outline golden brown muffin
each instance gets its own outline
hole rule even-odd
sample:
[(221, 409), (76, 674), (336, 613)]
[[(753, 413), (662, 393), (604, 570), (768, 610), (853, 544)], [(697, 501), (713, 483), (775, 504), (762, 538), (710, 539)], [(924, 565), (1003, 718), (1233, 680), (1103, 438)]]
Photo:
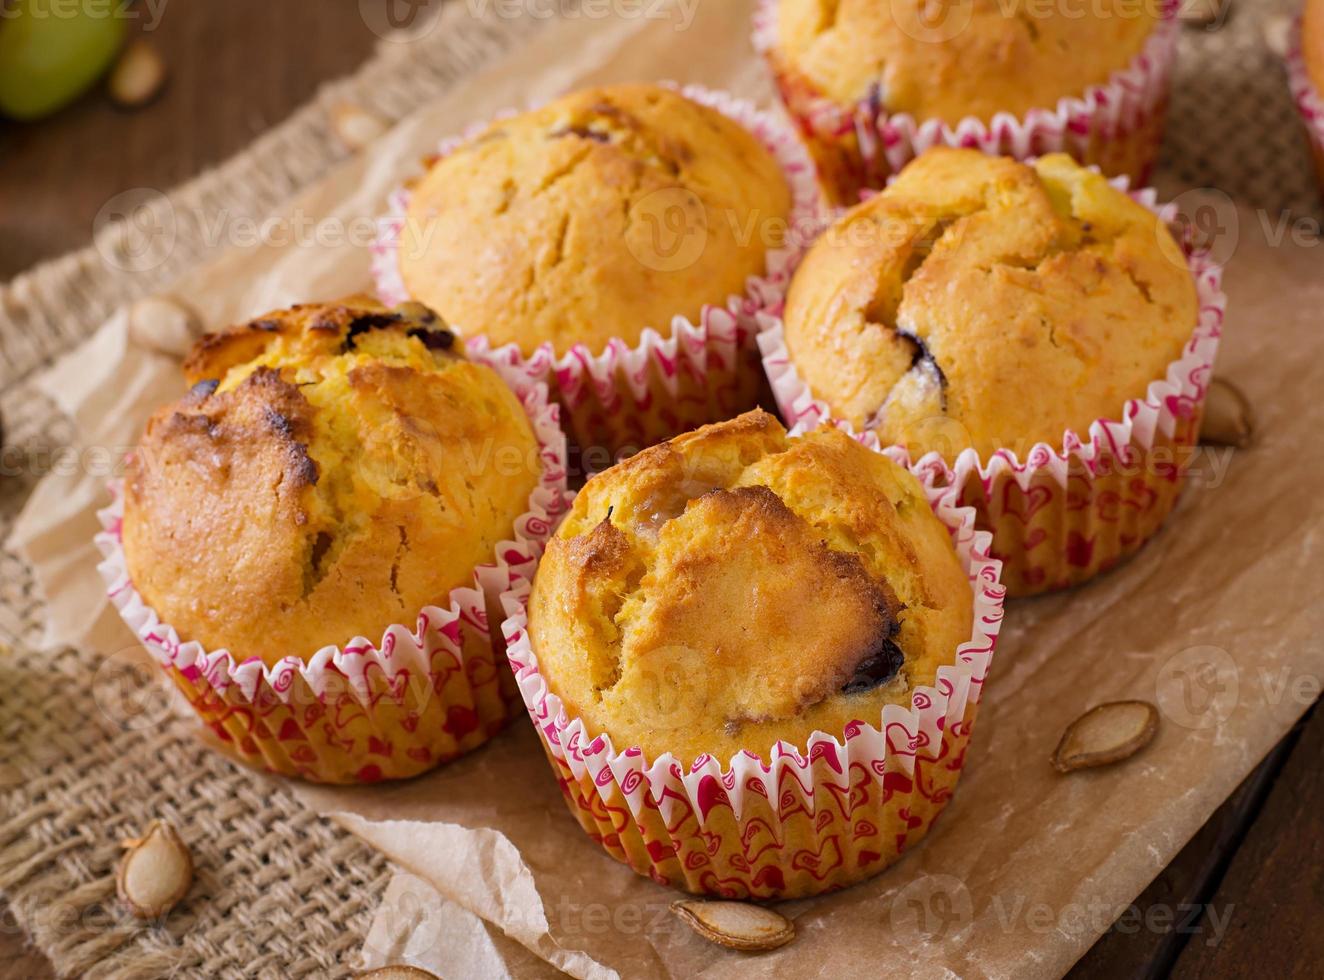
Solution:
[(518, 400), (491, 368), (469, 362), (431, 312), (413, 303), (394, 311), (357, 297), (340, 304), (299, 305), (201, 339), (184, 365), (191, 392), (152, 417), (126, 472), (123, 544), (131, 579), (148, 604), (186, 640), (271, 663), (287, 655), (309, 657), (324, 645), (343, 645), (357, 635), (379, 643), (386, 626), (401, 622), (412, 629), (423, 605), (447, 602), (450, 589), (472, 584), (475, 565), (492, 561), (496, 543), (509, 537), (540, 477), (537, 440)]
[(606, 733), (618, 750), (639, 745), (649, 759), (670, 751), (684, 766), (704, 752), (724, 760), (742, 748), (765, 755), (779, 739), (803, 748), (816, 729), (838, 736), (856, 718), (878, 725), (883, 705), (908, 702), (915, 687), (933, 683), (938, 666), (954, 662), (956, 647), (970, 638), (973, 595), (945, 527), (935, 517), (913, 475), (830, 426), (792, 440), (773, 416), (757, 411), (683, 435), (642, 452), (589, 480), (548, 549), (536, 578), (529, 608), (529, 637), (548, 685), (593, 734)]
[(1039, 440), (1059, 447), (1068, 427), (1083, 436), (1094, 419), (1119, 417), (1126, 399), (1143, 397), (1150, 382), (1160, 379), (1193, 333), (1198, 313), (1194, 281), (1169, 231), (1153, 213), (1060, 153), (1028, 165), (967, 150), (936, 148), (911, 163), (885, 191), (849, 211), (811, 249), (792, 282), (784, 314), (786, 346), (795, 367), (815, 396), (859, 430), (875, 429), (884, 443), (907, 443), (914, 457), (936, 449), (949, 460), (971, 445), (985, 458), (1001, 446), (1024, 452)]
[(486, 335), (495, 346), (514, 341), (526, 355), (548, 340), (558, 354), (581, 342), (597, 353), (615, 336), (634, 344), (647, 326), (668, 337), (677, 314), (697, 323), (702, 307), (743, 293), (748, 277), (765, 273), (765, 252), (781, 243), (791, 206), (791, 191), (774, 157), (756, 137), (726, 116), (668, 89), (650, 85), (620, 85), (577, 92), (530, 113), (497, 122), (434, 165), (413, 190), (399, 248), (400, 271), (411, 296), (435, 308), (462, 333)]
[(1156, 1), (1137, 5), (1126, 0), (1104, 0), (1068, 10), (1022, 0), (957, 0), (943, 4), (936, 19), (931, 5), (913, 0), (780, 0), (777, 11), (777, 40), (772, 56), (781, 69), (802, 78), (820, 94), (844, 106), (869, 99), (891, 114), (908, 113), (920, 121), (936, 118), (952, 125), (969, 115), (987, 122), (999, 111), (1022, 117), (1032, 108), (1053, 109), (1063, 97), (1077, 97), (1125, 67), (1140, 52), (1159, 20), (1161, 5)]

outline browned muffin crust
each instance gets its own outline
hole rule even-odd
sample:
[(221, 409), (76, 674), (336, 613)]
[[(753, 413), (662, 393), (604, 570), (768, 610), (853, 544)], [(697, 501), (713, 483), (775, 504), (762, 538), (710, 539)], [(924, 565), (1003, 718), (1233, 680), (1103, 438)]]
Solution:
[(718, 111), (657, 85), (625, 84), (574, 92), (534, 111), (501, 120), (436, 163), (413, 190), (397, 256), (409, 294), (435, 308), (465, 335), (486, 335), (495, 346), (514, 341), (526, 355), (546, 341), (560, 354), (581, 342), (597, 353), (614, 337), (633, 345), (650, 326), (666, 337), (676, 315), (698, 322), (704, 304), (722, 304), (745, 290), (748, 277), (765, 274), (767, 250), (784, 243), (792, 200), (791, 189), (774, 156), (750, 131)]
[(911, 0), (779, 0), (775, 60), (781, 69), (807, 81), (817, 92), (845, 106), (870, 98), (890, 113), (908, 113), (921, 121), (936, 118), (953, 125), (970, 116), (989, 122), (999, 111), (1022, 117), (1032, 109), (1054, 109), (1061, 98), (1082, 96), (1090, 86), (1105, 83), (1114, 72), (1124, 69), (1141, 50), (1160, 20), (1160, 1), (1098, 0), (1071, 10), (1024, 0), (949, 0), (940, 6)]
[(778, 739), (802, 747), (815, 729), (839, 734), (855, 718), (877, 724), (884, 704), (907, 703), (915, 687), (933, 683), (939, 665), (953, 662), (957, 646), (969, 638), (972, 616), (971, 591), (948, 536), (912, 475), (830, 426), (794, 439), (767, 413), (753, 412), (650, 448), (590, 480), (544, 556), (530, 602), (529, 634), (547, 684), (593, 732), (610, 734), (618, 750), (638, 744), (652, 758), (669, 751), (685, 764), (704, 752), (723, 758), (743, 748), (765, 754)]
[(308, 657), (325, 645), (342, 645), (358, 635), (377, 643), (390, 623), (412, 626), (423, 605), (446, 602), (450, 589), (471, 584), (474, 566), (491, 560), (497, 542), (509, 536), (539, 478), (537, 440), (518, 400), (490, 368), (465, 361), (442, 323), (419, 306), (390, 311), (367, 299), (285, 309), (200, 341), (184, 366), (191, 391), (154, 415), (127, 467), (123, 540), (130, 576), (149, 605), (185, 639), (271, 663), (285, 656)]
[(1180, 355), (1198, 322), (1197, 294), (1185, 257), (1160, 218), (1094, 173), (1061, 154), (1048, 154), (1031, 165), (966, 149), (936, 147), (909, 164), (884, 191), (846, 212), (812, 247), (794, 276), (783, 314), (787, 351), (812, 393), (858, 430), (875, 430), (884, 444), (906, 444), (915, 458), (932, 450), (951, 460), (971, 446), (984, 458), (1004, 447), (1023, 455), (1038, 441), (1059, 447), (1066, 429), (1084, 435), (1095, 419), (1119, 417), (1128, 398), (1140, 398)]

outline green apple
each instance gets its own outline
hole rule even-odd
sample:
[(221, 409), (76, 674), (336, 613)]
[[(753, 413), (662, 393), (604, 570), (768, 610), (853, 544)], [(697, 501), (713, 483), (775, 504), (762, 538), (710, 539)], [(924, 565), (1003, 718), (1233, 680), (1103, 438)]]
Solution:
[(116, 15), (120, 4), (103, 0), (0, 0), (0, 113), (22, 120), (36, 119), (49, 114), (71, 102), (93, 85), (113, 63), (126, 29), (125, 19)]

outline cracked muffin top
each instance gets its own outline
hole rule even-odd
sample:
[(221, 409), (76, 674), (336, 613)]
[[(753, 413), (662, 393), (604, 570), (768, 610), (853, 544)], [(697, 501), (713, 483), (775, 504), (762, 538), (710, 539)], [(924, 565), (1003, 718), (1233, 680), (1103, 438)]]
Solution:
[(186, 640), (197, 640), (209, 649), (227, 648), (240, 661), (257, 656), (270, 665), (285, 656), (311, 657), (319, 648), (361, 636), (379, 644), (386, 626), (400, 622), (412, 630), (422, 606), (447, 602), (451, 588), (472, 585), (475, 565), (492, 562), (497, 542), (509, 538), (540, 476), (538, 444), (522, 405), (492, 369), (465, 360), (452, 336), (427, 309), (411, 303), (394, 311), (358, 297), (341, 303), (295, 306), (200, 340), (184, 364), (191, 391), (153, 416), (127, 465), (122, 537), (130, 577), (144, 598)]
[(819, 94), (843, 105), (873, 99), (890, 114), (907, 113), (920, 120), (938, 118), (951, 125), (970, 115), (987, 122), (999, 111), (1022, 117), (1032, 108), (1054, 108), (1061, 98), (1082, 96), (1088, 87), (1106, 82), (1112, 73), (1125, 68), (1141, 50), (1160, 19), (1161, 3), (1150, 0), (1138, 5), (1128, 0), (1099, 0), (1072, 10), (1025, 0), (947, 0), (935, 18), (928, 4), (910, 0), (779, 0), (776, 39), (771, 56), (778, 69), (802, 78)]
[(1144, 397), (1149, 383), (1164, 376), (1196, 328), (1198, 309), (1194, 281), (1175, 241), (1157, 216), (1063, 154), (1048, 155), (1029, 165), (968, 150), (932, 149), (904, 169), (886, 190), (846, 213), (810, 250), (792, 282), (784, 313), (786, 345), (795, 367), (812, 392), (858, 430), (876, 430), (883, 444), (905, 443), (914, 458), (935, 449), (951, 462), (967, 446), (986, 458), (1002, 446), (1024, 455), (1039, 440), (1058, 448), (1067, 428), (1084, 437), (1095, 419), (1119, 417), (1127, 399)]
[(669, 751), (685, 766), (704, 753), (725, 760), (742, 748), (765, 756), (780, 739), (802, 748), (816, 729), (841, 738), (847, 723), (861, 719), (878, 727), (884, 704), (908, 704), (915, 686), (933, 684), (938, 666), (953, 663), (957, 646), (971, 638), (973, 594), (945, 527), (933, 514), (919, 484), (909, 472), (831, 426), (792, 439), (772, 416), (757, 410), (653, 446), (589, 480), (548, 548), (535, 580), (529, 608), (529, 638), (548, 686), (594, 735), (607, 733), (618, 750), (639, 745), (650, 761)]
[(495, 346), (514, 341), (527, 356), (545, 341), (559, 354), (581, 342), (597, 354), (616, 336), (633, 345), (648, 326), (669, 337), (675, 315), (697, 322), (704, 304), (720, 305), (744, 291), (748, 277), (765, 273), (765, 252), (780, 245), (791, 206), (791, 190), (774, 157), (756, 137), (730, 118), (668, 89), (650, 85), (620, 85), (576, 92), (529, 113), (498, 121), (434, 164), (413, 188), (398, 251), (401, 275), (410, 295), (434, 308), (462, 333), (487, 335)]

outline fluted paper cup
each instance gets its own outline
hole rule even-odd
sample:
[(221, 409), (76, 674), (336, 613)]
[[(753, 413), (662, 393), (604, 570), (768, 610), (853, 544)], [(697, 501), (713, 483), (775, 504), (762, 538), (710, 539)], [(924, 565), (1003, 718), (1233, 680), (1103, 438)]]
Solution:
[[(1116, 417), (1095, 419), (1083, 435), (1066, 429), (1059, 446), (1036, 443), (1021, 460), (1015, 451), (1002, 448), (984, 460), (973, 447), (961, 451), (950, 470), (937, 452), (928, 453), (913, 468), (926, 481), (955, 479), (962, 505), (975, 508), (980, 528), (993, 533), (992, 555), (1003, 562), (1002, 579), (1010, 596), (1025, 596), (1079, 584), (1119, 563), (1153, 535), (1177, 503), (1194, 446), (1198, 443), (1204, 401), (1221, 337), (1226, 298), (1221, 289), (1222, 268), (1203, 253), (1185, 255), (1197, 290), (1198, 318), (1190, 339), (1162, 377), (1151, 382), (1143, 396), (1125, 401)], [(850, 424), (833, 418), (828, 404), (814, 396), (797, 371), (787, 349), (781, 319), (765, 317), (759, 343), (776, 402), (787, 425), (811, 427), (827, 420), (854, 434)], [(1136, 200), (1166, 217), (1152, 189), (1133, 193)], [(866, 444), (878, 447), (876, 433), (855, 434)], [(1112, 184), (1125, 190), (1124, 177)]]
[(1302, 22), (1299, 17), (1294, 23), (1290, 37), (1286, 61), (1290, 88), (1308, 138), (1321, 191), (1324, 195), (1324, 98), (1312, 82), (1306, 66), (1302, 44)]
[(1022, 117), (1000, 112), (988, 122), (969, 116), (952, 125), (939, 119), (919, 120), (906, 113), (888, 114), (877, 98), (863, 99), (853, 105), (844, 105), (822, 95), (809, 80), (776, 58), (776, 0), (761, 0), (754, 19), (753, 44), (768, 62), (782, 102), (811, 150), (827, 194), (838, 204), (856, 204), (862, 191), (882, 189), (888, 178), (925, 150), (938, 145), (970, 148), (1023, 160), (1053, 152), (1064, 152), (1111, 175), (1126, 175), (1139, 184), (1147, 180), (1162, 141), (1171, 75), (1178, 38), (1177, 3), (1168, 1), (1151, 37), (1126, 67), (1112, 74), (1104, 84), (1093, 86), (1077, 97), (1061, 98), (1055, 106), (1032, 109)]
[(95, 540), (105, 558), (99, 565), (110, 598), (129, 627), (186, 698), (223, 751), (240, 762), (280, 774), (326, 783), (365, 783), (411, 777), (480, 746), (505, 725), (517, 695), (503, 653), (498, 622), (490, 621), (488, 610), (502, 610), (501, 599), (526, 584), (556, 523), (567, 508), (565, 438), (558, 424), (558, 406), (549, 404), (545, 388), (534, 386), (520, 395), (539, 442), (542, 475), (529, 499), (528, 511), (515, 522), (512, 540), (498, 543), (492, 562), (475, 568), (473, 586), (453, 589), (445, 603), (422, 608), (415, 623), (390, 625), (376, 643), (362, 636), (315, 651), (294, 651), (270, 667), (257, 657), (241, 661), (225, 649), (211, 651), (184, 639), (146, 603), (129, 577), (121, 541), (123, 502), (121, 483), (112, 484), (113, 504), (98, 514), (104, 529)]
[[(479, 325), (451, 324), (465, 339), (469, 356), (533, 382), (545, 382), (564, 408), (567, 429), (581, 447), (602, 447), (614, 452), (642, 448), (701, 425), (729, 418), (755, 406), (763, 383), (755, 343), (759, 314), (780, 311), (791, 274), (826, 214), (811, 159), (792, 128), (781, 119), (727, 93), (690, 85), (679, 90), (685, 97), (722, 112), (756, 135), (776, 158), (792, 191), (792, 208), (783, 244), (767, 251), (765, 274), (748, 279), (744, 293), (704, 307), (697, 323), (676, 315), (669, 324), (647, 325), (633, 342), (618, 337), (598, 351), (580, 343), (559, 354), (546, 342), (526, 356), (514, 342), (493, 348)], [(372, 252), (377, 295), (389, 305), (409, 300), (397, 258), (411, 193), (407, 186), (392, 193)], [(440, 144), (438, 158), (446, 156), (487, 123)]]
[(765, 757), (747, 750), (725, 760), (702, 755), (686, 770), (669, 753), (649, 760), (638, 747), (616, 747), (608, 736), (590, 732), (547, 687), (526, 629), (528, 586), (523, 582), (505, 599), (510, 614), (504, 625), (508, 653), (521, 693), (572, 814), (608, 854), (662, 884), (693, 892), (736, 898), (775, 899), (807, 896), (840, 888), (880, 872), (921, 840), (947, 803), (959, 778), (1003, 615), (998, 562), (988, 557), (988, 535), (976, 530), (973, 510), (957, 506), (955, 490), (930, 484), (924, 488), (931, 506), (949, 531), (972, 588), (973, 624), (971, 639), (953, 651), (951, 663), (938, 669), (934, 686), (915, 688), (909, 705), (887, 705), (878, 717), (858, 719), (839, 732), (815, 732), (804, 747), (779, 742)]

